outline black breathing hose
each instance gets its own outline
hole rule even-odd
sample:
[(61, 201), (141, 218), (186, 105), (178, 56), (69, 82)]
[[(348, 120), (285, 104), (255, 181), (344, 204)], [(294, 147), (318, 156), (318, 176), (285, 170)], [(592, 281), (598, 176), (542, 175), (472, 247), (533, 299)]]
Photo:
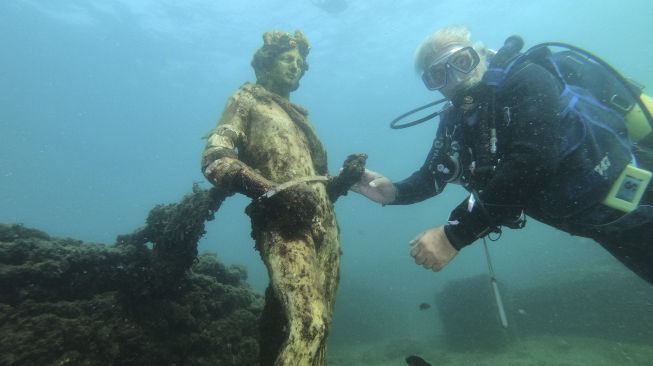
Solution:
[(399, 116), (391, 121), (390, 126), (393, 129), (401, 129), (413, 126), (422, 123), (438, 116), (442, 111), (442, 110), (437, 111), (426, 116), (403, 124), (398, 124), (398, 122), (408, 116), (425, 109), (448, 101), (447, 97), (422, 106), (409, 111)]

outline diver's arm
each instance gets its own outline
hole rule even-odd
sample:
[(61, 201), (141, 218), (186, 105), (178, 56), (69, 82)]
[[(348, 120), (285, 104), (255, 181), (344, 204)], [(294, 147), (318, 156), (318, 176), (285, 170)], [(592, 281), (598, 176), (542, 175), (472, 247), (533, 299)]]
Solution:
[(451, 160), (443, 148), (444, 144), (445, 134), (450, 123), (448, 118), (443, 118), (439, 126), (433, 145), (422, 167), (404, 180), (394, 183), (384, 176), (371, 170), (366, 169), (360, 181), (352, 187), (353, 191), (364, 195), (370, 199), (381, 204), (404, 205), (419, 202), (438, 194), (443, 190), (447, 182), (451, 180), (451, 176), (442, 171), (452, 172), (456, 169), (431, 169), (439, 166), (446, 167), (451, 164)]
[(432, 146), (422, 167), (407, 178), (394, 184), (397, 191), (396, 199), (389, 204), (410, 204), (422, 201), (426, 199), (434, 196), (442, 192), (448, 181), (453, 180), (451, 175), (456, 169), (451, 166), (452, 161), (448, 155), (445, 133), (450, 127), (451, 120), (447, 118), (443, 118), (439, 126)]
[(257, 198), (273, 187), (274, 183), (266, 179), (238, 158), (238, 147), (242, 145), (247, 138), (244, 132), (251, 106), (254, 102), (251, 95), (243, 91), (239, 91), (229, 99), (217, 127), (209, 133), (202, 159), (202, 171), (207, 179), (216, 187), (230, 193), (240, 193), (252, 198)]
[(510, 104), (512, 119), (509, 129), (510, 140), (504, 148), (505, 152), (492, 178), (484, 188), (461, 203), (451, 214), (449, 224), (444, 228), (447, 236), (454, 246), (459, 249), (484, 236), (499, 225), (509, 225), (519, 219), (528, 200), (544, 188), (544, 184), (554, 175), (559, 161), (559, 157), (556, 133), (560, 123), (559, 110), (559, 87), (555, 77), (540, 67), (533, 64), (517, 72), (511, 83), (505, 86), (510, 96)]
[[(442, 188), (444, 188), (445, 182), (440, 182), (441, 185), (436, 184), (436, 178), (429, 170), (426, 164), (417, 171), (412, 174), (407, 178), (399, 182), (395, 182), (396, 194), (395, 200), (389, 203), (392, 205), (405, 205), (420, 202), (441, 192)], [(435, 187), (441, 187), (439, 190)]]
[(360, 194), (375, 202), (385, 205), (395, 200), (397, 192), (397, 190), (393, 183), (386, 177), (379, 173), (365, 168), (359, 180), (349, 188), (352, 191)]
[(388, 204), (393, 205), (404, 205), (422, 201), (441, 192), (436, 187), (444, 188), (446, 182), (437, 180), (429, 170), (427, 165), (425, 165), (409, 177), (399, 182), (394, 183), (384, 176), (376, 172), (366, 169), (358, 182), (351, 187), (352, 191), (359, 193), (376, 202), (384, 205)]

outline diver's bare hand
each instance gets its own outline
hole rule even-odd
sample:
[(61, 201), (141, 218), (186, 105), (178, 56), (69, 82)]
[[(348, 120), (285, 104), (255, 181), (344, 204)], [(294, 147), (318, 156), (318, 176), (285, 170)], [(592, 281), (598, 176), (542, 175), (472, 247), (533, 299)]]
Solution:
[(364, 173), (359, 181), (351, 187), (351, 190), (355, 192), (363, 195), (369, 199), (378, 203), (385, 204), (393, 202), (396, 198), (397, 190), (393, 183), (389, 179), (382, 175), (371, 170), (365, 169)]
[(410, 253), (414, 258), (416, 263), (434, 271), (439, 271), (445, 266), (457, 255), (458, 251), (449, 241), (444, 230), (444, 225), (426, 230), (411, 241), (412, 247)]

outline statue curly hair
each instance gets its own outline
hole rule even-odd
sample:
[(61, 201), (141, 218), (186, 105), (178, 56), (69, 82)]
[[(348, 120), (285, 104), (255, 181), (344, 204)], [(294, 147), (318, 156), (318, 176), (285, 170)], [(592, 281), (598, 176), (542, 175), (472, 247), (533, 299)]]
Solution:
[[(264, 33), (263, 38), (264, 43), (262, 47), (257, 50), (252, 59), (251, 64), (255, 71), (258, 83), (265, 83), (269, 72), (273, 66), (277, 56), (286, 51), (297, 48), (300, 54), (305, 60), (310, 50), (310, 45), (307, 39), (301, 31), (297, 30), (293, 35), (287, 32), (279, 31), (273, 31)], [(302, 75), (308, 70), (308, 62), (303, 62)]]

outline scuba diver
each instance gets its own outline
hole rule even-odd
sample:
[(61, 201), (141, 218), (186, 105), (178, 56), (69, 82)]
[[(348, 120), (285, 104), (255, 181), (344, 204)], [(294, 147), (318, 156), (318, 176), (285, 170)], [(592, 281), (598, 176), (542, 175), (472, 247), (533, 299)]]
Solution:
[[(578, 49), (552, 53), (549, 46), (564, 45), (551, 43), (534, 47), (522, 54), (523, 41), (517, 36), (510, 37), (497, 53), (478, 43), (472, 44), (470, 31), (465, 26), (449, 26), (434, 33), (417, 49), (415, 65), (427, 89), (442, 92), (446, 104), (439, 113), (440, 123), (432, 146), (423, 165), (406, 179), (394, 183), (381, 174), (368, 170), (352, 190), (382, 205), (404, 205), (419, 202), (442, 192), (448, 182), (460, 184), (471, 194), (451, 212), (447, 224), (425, 230), (413, 240), (410, 252), (416, 263), (434, 271), (440, 271), (466, 246), (481, 238), (500, 236), (502, 227), (523, 228), (527, 216), (571, 234), (591, 238), (644, 280), (653, 283), (653, 189), (651, 185), (651, 115), (652, 99), (605, 64), (582, 55)], [(582, 72), (588, 70), (610, 75), (613, 85), (608, 89), (606, 81)], [(600, 94), (603, 89), (620, 91), (604, 96), (593, 95), (592, 86)], [(414, 122), (392, 127), (398, 128), (421, 122), (424, 118)]]

